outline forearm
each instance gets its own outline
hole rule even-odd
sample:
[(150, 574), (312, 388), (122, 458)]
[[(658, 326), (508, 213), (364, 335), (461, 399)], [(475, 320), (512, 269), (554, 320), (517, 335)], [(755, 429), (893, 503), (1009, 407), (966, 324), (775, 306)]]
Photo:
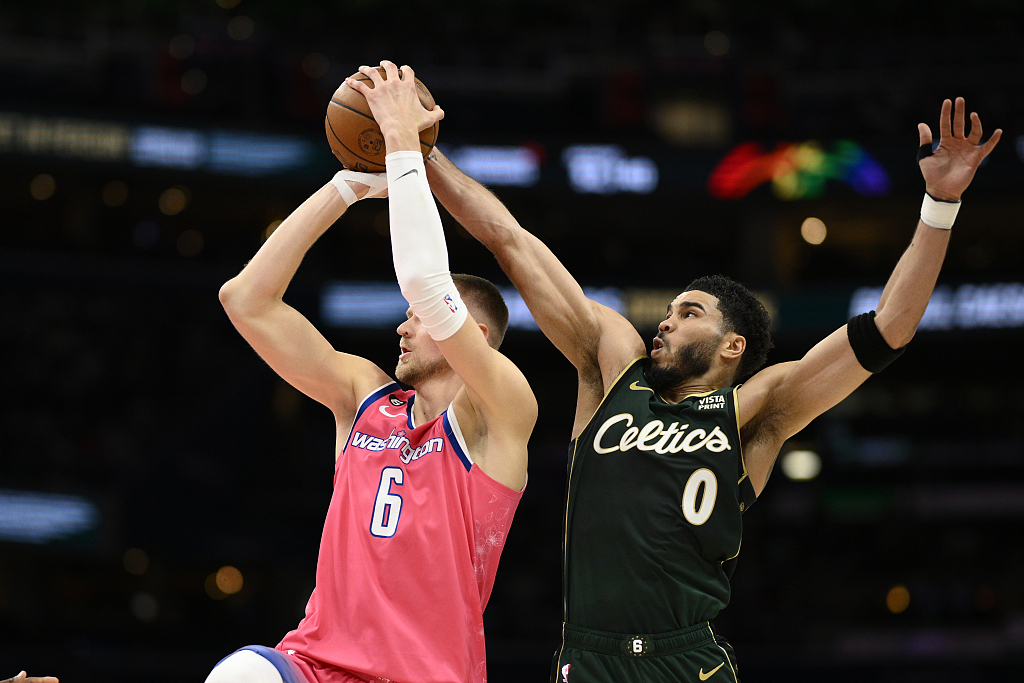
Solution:
[[(441, 153), (435, 152), (429, 159), (426, 167), (431, 190), (444, 207), (471, 235), (492, 252), (504, 268), (507, 261), (516, 255), (516, 241), (524, 238), (526, 233), (501, 201), (483, 185), (466, 175)], [(527, 247), (520, 242), (519, 249)]]
[(395, 272), (403, 295), (432, 338), (442, 340), (452, 336), (465, 322), (467, 312), (450, 274), (447, 250), (442, 224), (428, 184), (421, 154), (414, 149), (388, 153), (385, 161), (388, 175), (391, 236)]
[(439, 201), (466, 230), (492, 253), (532, 310), (545, 299), (552, 297), (572, 299), (577, 306), (584, 306), (585, 298), (581, 288), (545, 244), (522, 227), (498, 198), (480, 183), (467, 176), (441, 153), (432, 155), (426, 166), (431, 189)]
[(501, 201), (482, 185), (464, 174), (441, 153), (432, 156), (426, 165), (431, 189), (439, 200), (467, 231), (493, 253), (503, 270), (524, 300), (541, 330), (577, 368), (593, 370), (602, 336), (608, 331), (615, 339), (626, 338), (628, 347), (623, 353), (631, 359), (643, 351), (642, 343), (628, 324), (619, 325), (617, 321), (600, 319), (578, 282), (553, 253), (539, 238), (522, 228)]
[(336, 188), (327, 184), (311, 196), (290, 214), (265, 242), (254, 257), (236, 277), (226, 283), (221, 290), (221, 299), (225, 307), (256, 308), (280, 300), (297, 270), (305, 254), (316, 241), (345, 211), (347, 206)]
[(885, 287), (877, 309), (875, 321), (883, 337), (891, 348), (899, 348), (906, 345), (913, 337), (926, 309), (938, 277), (948, 245), (951, 231), (933, 228), (920, 221), (911, 244), (902, 256)]

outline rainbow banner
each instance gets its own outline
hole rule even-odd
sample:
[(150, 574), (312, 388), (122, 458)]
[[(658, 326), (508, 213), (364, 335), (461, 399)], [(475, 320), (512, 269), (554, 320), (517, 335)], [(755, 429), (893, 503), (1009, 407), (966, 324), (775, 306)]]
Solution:
[(708, 188), (712, 196), (719, 199), (738, 199), (745, 196), (759, 185), (771, 181), (775, 195), (784, 200), (813, 199), (823, 194), (828, 179), (843, 181), (863, 196), (881, 196), (889, 191), (889, 179), (884, 169), (862, 147), (851, 141), (842, 140), (835, 143), (831, 152), (825, 152), (817, 142), (792, 143), (786, 142), (780, 143), (769, 153), (757, 142), (742, 143), (729, 152), (719, 163), (710, 175)]

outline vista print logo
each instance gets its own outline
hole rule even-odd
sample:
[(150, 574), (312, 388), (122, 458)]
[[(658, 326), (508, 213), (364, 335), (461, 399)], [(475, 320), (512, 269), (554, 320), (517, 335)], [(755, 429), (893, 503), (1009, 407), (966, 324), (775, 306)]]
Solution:
[(711, 396), (708, 396), (701, 399), (697, 402), (697, 410), (706, 410), (719, 408), (726, 409), (726, 404), (725, 397), (721, 395), (715, 395)]

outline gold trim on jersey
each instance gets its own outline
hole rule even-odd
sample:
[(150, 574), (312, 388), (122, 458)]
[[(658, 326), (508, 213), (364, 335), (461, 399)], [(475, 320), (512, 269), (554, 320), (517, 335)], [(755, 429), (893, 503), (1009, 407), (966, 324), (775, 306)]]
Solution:
[(737, 550), (736, 554), (729, 558), (725, 560), (721, 561), (721, 564), (736, 559), (741, 552), (742, 546), (742, 536), (741, 538)]
[(579, 443), (579, 437), (573, 441), (573, 448), (569, 463), (565, 501), (565, 506), (563, 536), (563, 641), (564, 644), (564, 623), (568, 620), (567, 605), (568, 581), (567, 582), (568, 562), (568, 531), (570, 524), (568, 516), (571, 496), (573, 491), (572, 476)]
[(738, 395), (738, 391), (741, 385), (739, 385), (732, 390), (731, 395), (733, 401), (734, 413), (736, 422), (740, 459), (743, 470), (743, 473), (737, 483), (739, 484), (748, 477), (748, 471), (746, 467), (740, 421)]
[[(689, 398), (694, 397), (702, 397), (707, 396), (719, 391), (729, 387), (723, 387), (718, 389), (713, 389), (709, 391), (701, 393), (695, 393), (686, 395), (680, 399), (679, 403), (668, 405), (677, 405), (682, 402)], [(665, 401), (666, 405), (669, 402)]]

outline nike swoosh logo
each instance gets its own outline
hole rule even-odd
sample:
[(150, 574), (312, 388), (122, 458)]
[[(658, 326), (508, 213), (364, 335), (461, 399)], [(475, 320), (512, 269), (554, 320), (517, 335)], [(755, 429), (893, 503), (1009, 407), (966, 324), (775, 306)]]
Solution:
[(699, 680), (704, 681), (711, 677), (711, 676), (724, 666), (724, 660), (723, 662), (706, 674), (703, 671), (702, 666), (699, 672)]
[(418, 169), (411, 169), (397, 178), (396, 178), (395, 182), (411, 174), (415, 174), (418, 175)]
[(644, 390), (650, 391), (654, 394), (654, 390), (648, 387), (639, 386), (638, 381), (634, 381), (629, 387), (630, 389), (635, 391)]
[(392, 414), (387, 411), (384, 406), (379, 406), (379, 410), (383, 415), (394, 418), (400, 418), (405, 416), (401, 414)]

